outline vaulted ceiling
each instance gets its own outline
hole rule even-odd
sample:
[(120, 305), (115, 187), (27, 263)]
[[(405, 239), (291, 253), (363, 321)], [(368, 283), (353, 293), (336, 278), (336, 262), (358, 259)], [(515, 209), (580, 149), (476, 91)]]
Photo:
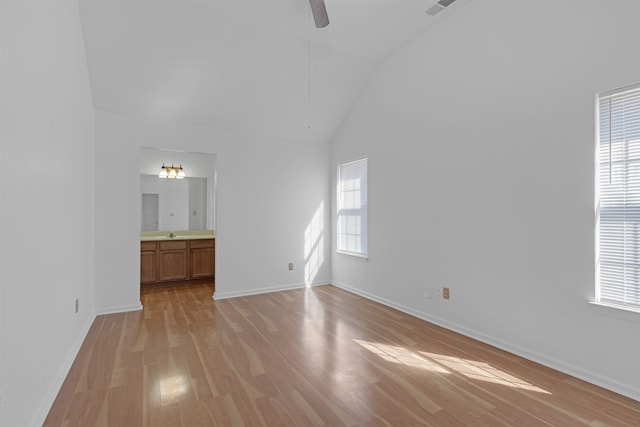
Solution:
[(82, 22), (95, 107), (99, 110), (155, 117), (227, 129), (235, 129), (289, 139), (327, 141), (334, 134), (375, 68), (385, 57), (415, 37), (432, 28), (469, 0), (460, 0), (435, 17), (424, 13), (435, 0), (325, 0), (331, 25), (323, 29), (315, 29), (307, 0), (219, 0), (173, 1), (133, 0), (119, 1), (85, 0), (80, 2)]

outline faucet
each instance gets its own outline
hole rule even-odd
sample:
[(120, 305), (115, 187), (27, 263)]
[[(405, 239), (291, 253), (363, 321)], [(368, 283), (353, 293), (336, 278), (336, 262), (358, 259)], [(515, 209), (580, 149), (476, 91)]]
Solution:
[(174, 235), (173, 231), (170, 231), (170, 233), (168, 237), (170, 238), (174, 238), (175, 237), (175, 233)]

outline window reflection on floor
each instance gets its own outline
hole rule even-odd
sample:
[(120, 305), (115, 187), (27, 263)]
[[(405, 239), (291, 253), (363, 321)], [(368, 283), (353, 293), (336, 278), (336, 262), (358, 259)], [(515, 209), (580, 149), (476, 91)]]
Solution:
[(159, 379), (158, 383), (158, 387), (162, 405), (164, 406), (179, 401), (181, 396), (188, 392), (190, 385), (189, 378), (185, 375), (179, 374)]
[(524, 380), (514, 376), (487, 363), (479, 361), (421, 351), (416, 352), (410, 349), (392, 345), (359, 340), (353, 340), (358, 344), (385, 360), (391, 362), (444, 374), (458, 373), (468, 378), (545, 394), (551, 393)]

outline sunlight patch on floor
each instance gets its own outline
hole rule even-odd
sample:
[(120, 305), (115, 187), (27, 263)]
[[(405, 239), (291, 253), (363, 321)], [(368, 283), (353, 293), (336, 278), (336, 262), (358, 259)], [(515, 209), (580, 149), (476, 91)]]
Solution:
[(419, 352), (423, 355), (447, 367), (452, 370), (469, 378), (501, 385), (547, 394), (551, 393), (524, 380), (516, 377), (485, 362), (425, 352)]
[(180, 397), (186, 393), (190, 387), (190, 380), (184, 375), (174, 375), (168, 377), (162, 378), (158, 383), (162, 405), (164, 406), (179, 401)]
[(383, 359), (390, 362), (427, 370), (433, 372), (447, 374), (455, 372), (472, 379), (545, 394), (551, 393), (524, 380), (514, 376), (485, 362), (426, 352), (422, 351), (416, 352), (410, 349), (398, 346), (354, 339), (356, 343)]
[(391, 362), (428, 370), (435, 372), (448, 374), (450, 372), (442, 366), (427, 359), (410, 350), (397, 346), (390, 345), (359, 340), (354, 339), (355, 342), (378, 356), (384, 360)]

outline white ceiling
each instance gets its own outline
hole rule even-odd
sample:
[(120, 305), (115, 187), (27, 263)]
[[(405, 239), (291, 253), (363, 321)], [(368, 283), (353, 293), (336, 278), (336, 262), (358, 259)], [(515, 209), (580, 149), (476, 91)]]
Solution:
[(307, 0), (202, 0), (198, 1), (106, 0), (83, 0), (81, 4), (81, 14), (95, 107), (99, 110), (165, 118), (190, 123), (271, 135), (279, 138), (326, 141), (331, 138), (350, 109), (374, 68), (388, 55), (408, 41), (432, 27), (466, 1), (460, 0), (434, 18), (424, 13), (436, 0), (325, 0), (331, 24), (325, 29), (315, 29)]

